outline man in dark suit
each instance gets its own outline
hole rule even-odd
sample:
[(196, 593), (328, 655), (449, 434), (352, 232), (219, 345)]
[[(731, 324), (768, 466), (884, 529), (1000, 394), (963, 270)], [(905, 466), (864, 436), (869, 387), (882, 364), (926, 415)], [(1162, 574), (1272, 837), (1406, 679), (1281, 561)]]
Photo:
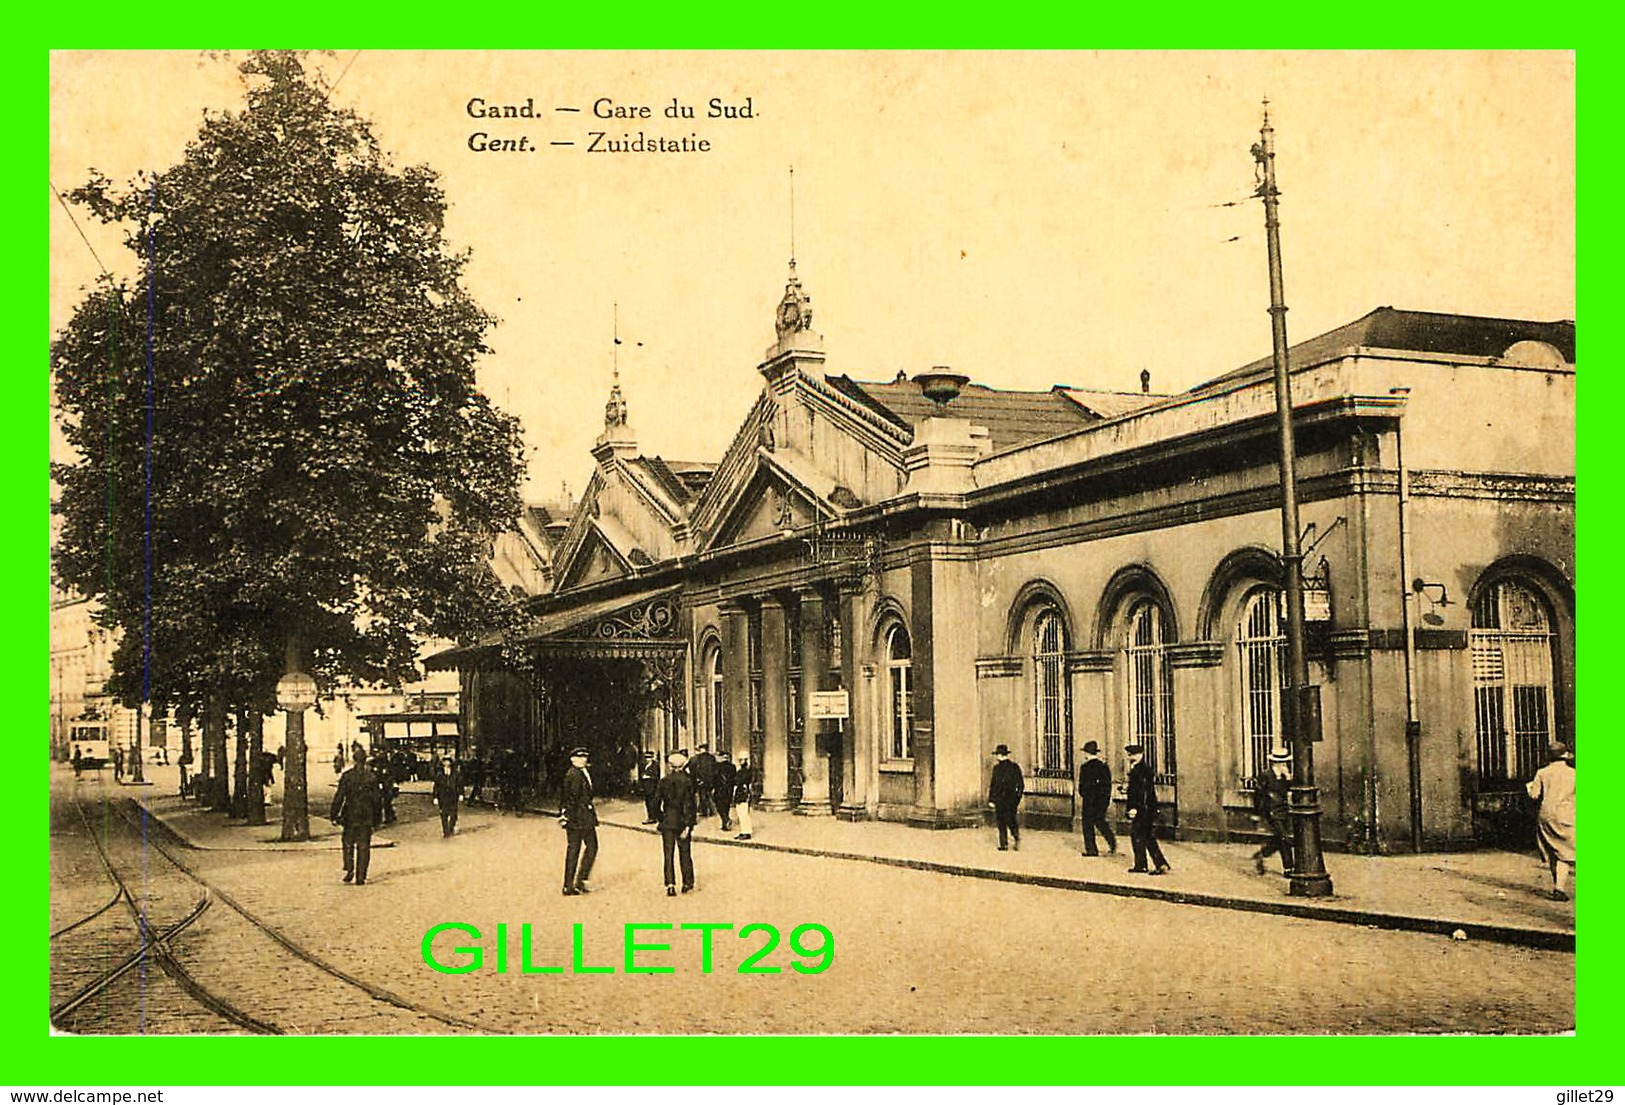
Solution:
[(720, 820), (720, 827), (723, 832), (731, 831), (732, 826), (731, 811), (736, 774), (736, 769), (727, 751), (719, 750), (716, 761), (713, 789), (714, 804)]
[(399, 792), (388, 755), (384, 752), (376, 752), (372, 759), (372, 766), (368, 769), (374, 778), (379, 791), (381, 824), (391, 824), (397, 819), (393, 801)]
[(564, 776), (559, 823), (566, 829), (567, 841), (562, 892), (566, 897), (585, 893), (598, 850), (596, 830), (598, 820), (595, 808), (593, 783), (588, 767), (588, 750), (584, 747), (576, 747), (569, 754), (570, 767)]
[(691, 848), (692, 834), (698, 819), (695, 780), (684, 770), (687, 760), (679, 751), (668, 756), (669, 771), (659, 784), (656, 793), (656, 806), (659, 829), (662, 839), (664, 859), (664, 879), (668, 896), (676, 896), (676, 872), (674, 868), (674, 851), (681, 865), (683, 893), (694, 890), (695, 880)]
[(1109, 813), (1112, 795), (1110, 768), (1101, 756), (1098, 742), (1091, 740), (1083, 745), (1084, 760), (1079, 773), (1078, 786), (1084, 848), (1083, 855), (1097, 857), (1096, 828), (1104, 835), (1110, 854), (1117, 855), (1118, 847), (1116, 837), (1109, 824)]
[(642, 824), (647, 825), (656, 824), (657, 814), (655, 803), (655, 794), (660, 778), (659, 764), (655, 752), (651, 750), (643, 752), (643, 759), (638, 771), (639, 786), (645, 805), (646, 817)]
[(1257, 812), (1267, 822), (1272, 838), (1263, 844), (1252, 856), (1257, 873), (1265, 874), (1265, 858), (1278, 851), (1282, 859), (1283, 873), (1290, 874), (1294, 858), (1289, 806), (1291, 754), (1287, 752), (1272, 752), (1269, 757), (1269, 765), (1255, 781), (1254, 795)]
[(994, 811), (998, 830), (999, 850), (1008, 850), (1011, 837), (1017, 851), (1020, 846), (1020, 835), (1016, 812), (1024, 793), (1024, 777), (1019, 765), (1009, 759), (1009, 748), (1001, 743), (993, 751), (998, 760), (992, 771), (988, 800)]
[(695, 783), (695, 793), (700, 816), (711, 816), (715, 814), (713, 794), (716, 775), (716, 761), (705, 744), (701, 744), (688, 764), (688, 771)]
[(373, 829), (381, 823), (382, 807), (379, 782), (367, 765), (367, 751), (358, 742), (352, 745), (352, 765), (341, 775), (330, 809), (329, 820), (342, 825), (344, 883), (365, 885), (370, 863), (370, 849)]
[[(1150, 765), (1145, 762), (1142, 745), (1132, 744), (1126, 747), (1130, 766), (1127, 779), (1127, 811), (1130, 822), (1130, 833), (1135, 862), (1130, 872), (1160, 876), (1171, 870), (1155, 838), (1155, 821), (1157, 806), (1154, 776)], [(1154, 867), (1147, 869), (1148, 856)]]
[(451, 836), (455, 831), (459, 808), (462, 780), (454, 759), (448, 755), (442, 762), (433, 782), (433, 799), (439, 810), (444, 838)]

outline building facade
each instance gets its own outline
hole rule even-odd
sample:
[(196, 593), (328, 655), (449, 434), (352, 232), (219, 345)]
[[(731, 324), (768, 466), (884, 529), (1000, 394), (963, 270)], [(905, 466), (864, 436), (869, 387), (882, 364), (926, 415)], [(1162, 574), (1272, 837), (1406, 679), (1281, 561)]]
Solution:
[[(719, 462), (680, 464), (641, 455), (617, 384), (594, 455), (596, 469), (553, 552), (553, 589), (536, 599), (529, 632), (442, 654), (435, 663), (461, 669), (465, 723), (477, 746), (527, 749), (543, 782), (562, 745), (593, 743), (602, 761), (626, 768), (643, 748), (719, 747), (753, 754), (769, 808), (951, 828), (982, 823), (993, 747), (1007, 743), (1029, 778), (1028, 821), (1061, 829), (1073, 825), (1080, 746), (1097, 739), (1121, 781), (1126, 743), (1146, 746), (1171, 834), (1190, 839), (1238, 839), (1253, 833), (1251, 782), (1282, 743), (1280, 690), (1285, 653), (1274, 383), (1267, 359), (1177, 395), (994, 391), (942, 370), (876, 384), (830, 373), (793, 265), (753, 409)], [(1308, 652), (1324, 723), (1315, 758), (1327, 842), (1367, 850), (1444, 849), (1528, 839), (1520, 792), (1552, 739), (1574, 742), (1574, 326), (1382, 309), (1292, 349), (1294, 412), (1308, 597)]]

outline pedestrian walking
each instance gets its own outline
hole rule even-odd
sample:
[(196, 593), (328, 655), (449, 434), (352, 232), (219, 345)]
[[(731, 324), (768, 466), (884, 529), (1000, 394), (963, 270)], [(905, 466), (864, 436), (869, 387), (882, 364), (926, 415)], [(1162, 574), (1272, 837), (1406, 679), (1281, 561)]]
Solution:
[(643, 759), (638, 771), (639, 788), (644, 801), (646, 816), (642, 824), (651, 826), (657, 822), (657, 812), (655, 802), (655, 794), (660, 778), (660, 771), (656, 753), (652, 750), (643, 752)]
[(1290, 822), (1289, 797), (1291, 754), (1283, 751), (1270, 753), (1268, 765), (1255, 781), (1254, 798), (1258, 816), (1268, 827), (1271, 837), (1251, 855), (1258, 874), (1265, 874), (1265, 858), (1279, 851), (1282, 862), (1283, 874), (1290, 874), (1294, 865), (1294, 854)]
[(516, 816), (522, 816), (522, 794), (524, 778), (524, 767), (522, 759), (515, 750), (508, 748), (503, 750), (499, 779), (499, 812), (513, 811)]
[(732, 826), (730, 813), (733, 802), (734, 787), (737, 770), (727, 751), (720, 750), (717, 754), (713, 790), (714, 805), (720, 820), (720, 828), (722, 832), (729, 832)]
[(376, 768), (368, 768), (378, 786), (382, 824), (392, 824), (396, 819), (394, 800), (398, 793), (398, 787), (395, 782), (392, 769), (387, 754), (381, 753), (374, 757)]
[(72, 752), (72, 767), (76, 781), (81, 778), (82, 770), (82, 755), (80, 747), (75, 745)]
[(1078, 786), (1082, 826), (1083, 855), (1098, 856), (1096, 829), (1103, 835), (1111, 855), (1118, 854), (1117, 839), (1109, 823), (1109, 814), (1112, 797), (1112, 782), (1110, 767), (1101, 756), (1098, 742), (1091, 740), (1083, 744), (1084, 761), (1080, 768)]
[(713, 791), (716, 777), (716, 761), (706, 744), (700, 744), (695, 754), (688, 764), (688, 770), (695, 783), (696, 798), (698, 803), (700, 816), (705, 817), (713, 816), (715, 812)]
[(1526, 785), (1529, 796), (1539, 802), (1537, 817), (1537, 846), (1550, 871), (1551, 885), (1548, 895), (1552, 900), (1565, 901), (1569, 899), (1568, 886), (1575, 869), (1575, 771), (1573, 750), (1555, 742), (1547, 749), (1552, 760)]
[[(1145, 762), (1143, 745), (1131, 744), (1124, 748), (1129, 758), (1126, 801), (1135, 865), (1128, 870), (1132, 873), (1146, 873), (1156, 876), (1165, 875), (1170, 869), (1155, 838), (1155, 821), (1157, 806), (1154, 776), (1150, 765)], [(1148, 869), (1148, 857), (1153, 866)]]
[(1008, 747), (1002, 743), (993, 750), (997, 761), (992, 770), (988, 799), (989, 805), (993, 808), (998, 832), (998, 850), (1009, 850), (1011, 839), (1017, 851), (1020, 847), (1020, 833), (1017, 815), (1018, 808), (1024, 794), (1024, 777), (1019, 765), (1010, 759)]
[(341, 776), (345, 768), (346, 761), (342, 744), (340, 744), (337, 749), (333, 760), (333, 764), (336, 776)]
[(563, 780), (559, 822), (567, 831), (562, 894), (573, 896), (589, 892), (588, 883), (598, 850), (596, 829), (598, 822), (594, 801), (594, 785), (588, 766), (589, 753), (586, 747), (575, 747), (569, 754), (570, 765)]
[(260, 761), (261, 773), (264, 784), (268, 787), (275, 785), (275, 770), (280, 764), (279, 756), (275, 753), (262, 751), (258, 754)]
[(124, 759), (123, 746), (115, 744), (112, 749), (112, 754), (115, 777), (115, 781), (121, 781), (124, 773)]
[(380, 786), (377, 779), (367, 765), (367, 753), (358, 742), (352, 745), (351, 765), (340, 778), (329, 813), (329, 820), (342, 826), (342, 840), (344, 873), (343, 882), (365, 885), (369, 870), (372, 832), (381, 822), (382, 810)]
[(442, 760), (433, 782), (433, 801), (439, 811), (444, 837), (449, 837), (455, 833), (458, 816), (462, 782), (454, 757), (448, 756)]
[(667, 896), (676, 896), (678, 892), (674, 856), (680, 863), (682, 879), (682, 892), (687, 893), (695, 889), (695, 876), (692, 857), (692, 835), (698, 819), (698, 810), (695, 780), (684, 770), (687, 762), (681, 752), (674, 752), (668, 758), (669, 771), (660, 781), (656, 794), (657, 819), (662, 840), (664, 864), (663, 871)]
[(734, 776), (733, 801), (731, 811), (740, 830), (734, 839), (745, 840), (753, 839), (753, 832), (751, 813), (751, 804), (754, 798), (756, 775), (747, 750), (740, 753)]

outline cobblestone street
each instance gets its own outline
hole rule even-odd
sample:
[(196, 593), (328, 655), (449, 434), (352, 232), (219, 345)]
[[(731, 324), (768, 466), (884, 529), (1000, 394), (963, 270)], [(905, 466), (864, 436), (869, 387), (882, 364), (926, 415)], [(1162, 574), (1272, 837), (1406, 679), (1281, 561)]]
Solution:
[[(1262, 1033), (1562, 1032), (1574, 1027), (1574, 956), (1561, 952), (1008, 883), (695, 842), (698, 891), (673, 899), (663, 895), (658, 836), (605, 825), (590, 896), (559, 896), (563, 835), (552, 818), (499, 816), (484, 808), (465, 808), (459, 835), (443, 840), (427, 796), (408, 792), (398, 802), (403, 819), (382, 833), (394, 846), (376, 850), (367, 887), (343, 885), (336, 840), (289, 850), (176, 850), (178, 858), (254, 915), (315, 955), (378, 987), (497, 1032), (766, 1033)], [(785, 941), (759, 961), (779, 973), (740, 975), (738, 966), (766, 937), (716, 933), (713, 973), (702, 973), (699, 932), (643, 930), (639, 944), (671, 944), (670, 951), (639, 951), (638, 965), (672, 965), (671, 974), (626, 974), (626, 924), (772, 924)], [(466, 975), (437, 974), (421, 961), (420, 946), (426, 930), (445, 921), (473, 925), (483, 933), (484, 967)], [(214, 976), (248, 1010), (296, 1005), (303, 976), (246, 956), (236, 977)], [(819, 975), (795, 972), (789, 934), (802, 923), (822, 924), (835, 935), (834, 963)], [(365, 994), (353, 994), (362, 1007), (300, 1031), (414, 1031), (405, 1014), (370, 1021)], [(561, 973), (521, 973), (520, 925), (532, 925), (532, 966), (563, 966)], [(435, 942), (436, 955), (451, 965), (469, 961), (451, 950), (474, 941), (450, 931)], [(609, 974), (572, 971), (572, 925), (582, 925), (581, 964), (614, 968)], [(275, 826), (223, 830), (249, 843), (275, 837)], [(497, 923), (508, 925), (507, 973), (497, 972)], [(311, 810), (326, 812), (319, 779)]]

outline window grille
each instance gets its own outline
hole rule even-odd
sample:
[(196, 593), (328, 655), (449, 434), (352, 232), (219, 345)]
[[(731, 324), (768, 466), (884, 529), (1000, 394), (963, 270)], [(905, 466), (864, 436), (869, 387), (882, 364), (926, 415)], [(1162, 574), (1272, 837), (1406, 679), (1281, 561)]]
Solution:
[(1507, 785), (1531, 779), (1543, 761), (1544, 749), (1552, 735), (1554, 677), (1551, 623), (1542, 601), (1532, 589), (1517, 580), (1506, 580), (1484, 591), (1474, 603), (1469, 637), (1474, 681), (1475, 719), (1479, 782), (1482, 789), (1513, 789)]
[(1072, 728), (1070, 688), (1066, 673), (1067, 638), (1063, 621), (1057, 609), (1049, 608), (1039, 612), (1033, 623), (1033, 644), (1036, 752), (1031, 763), (1035, 776), (1070, 779), (1072, 766)]
[(1131, 742), (1144, 746), (1146, 758), (1160, 784), (1174, 785), (1176, 772), (1173, 721), (1173, 694), (1171, 669), (1167, 661), (1162, 609), (1152, 601), (1142, 601), (1131, 610), (1125, 651), (1128, 676), (1130, 713), (1129, 724)]
[(1244, 604), (1236, 635), (1243, 698), (1241, 744), (1238, 760), (1238, 781), (1242, 789), (1252, 789), (1258, 776), (1267, 764), (1271, 752), (1288, 752), (1280, 726), (1281, 710), (1281, 689), (1286, 677), (1286, 641), (1281, 591), (1273, 589), (1259, 589), (1250, 594)]

